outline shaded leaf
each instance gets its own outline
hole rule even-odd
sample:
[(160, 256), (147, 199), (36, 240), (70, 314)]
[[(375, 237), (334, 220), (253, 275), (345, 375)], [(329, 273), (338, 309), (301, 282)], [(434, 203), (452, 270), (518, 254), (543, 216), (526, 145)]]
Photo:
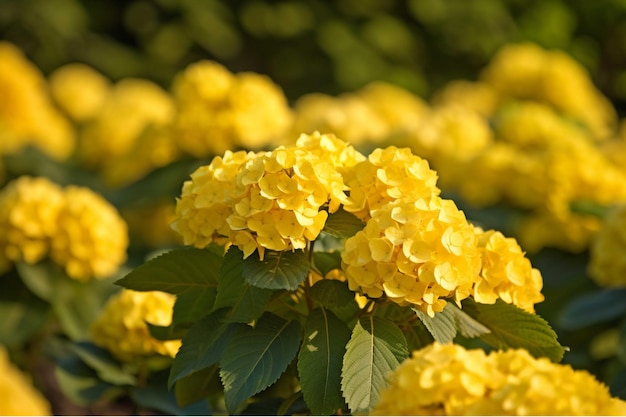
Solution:
[(203, 288), (216, 286), (218, 273), (223, 259), (213, 251), (193, 248), (185, 248), (170, 251), (149, 260), (136, 268), (116, 283), (126, 288), (138, 291), (161, 291), (176, 294), (197, 290)]
[(99, 378), (104, 381), (116, 385), (132, 385), (136, 383), (136, 379), (134, 375), (124, 370), (120, 363), (115, 360), (108, 351), (97, 346), (89, 342), (79, 342), (68, 345), (69, 349), (74, 353), (87, 365), (96, 371)]
[(283, 289), (293, 291), (301, 284), (308, 275), (310, 268), (310, 264), (305, 253), (299, 249), (295, 251), (265, 251), (264, 259), (260, 260), (257, 252), (255, 252), (243, 261), (243, 274), (247, 283), (256, 287), (268, 289)]
[(354, 300), (354, 293), (349, 290), (347, 283), (336, 280), (328, 279), (327, 279), (316, 282), (310, 289), (309, 295), (310, 295), (312, 299), (324, 306), (329, 307), (341, 307)]
[(315, 267), (324, 278), (332, 270), (341, 268), (341, 251), (334, 251), (332, 252), (313, 252), (313, 263)]
[(57, 361), (55, 369), (55, 378), (62, 390), (64, 395), (71, 399), (74, 403), (85, 406), (92, 404), (104, 397), (108, 393), (116, 389), (112, 384), (103, 381), (99, 378), (94, 370), (88, 366), (76, 356), (68, 356)]
[(365, 223), (363, 222), (353, 214), (346, 211), (341, 208), (334, 213), (329, 214), (328, 218), (323, 229), (324, 232), (339, 238), (348, 238), (354, 235), (365, 227)]
[(361, 318), (354, 328), (343, 360), (342, 377), (342, 391), (352, 413), (366, 413), (380, 400), (380, 392), (387, 386), (386, 375), (408, 357), (407, 342), (402, 332), (392, 321), (377, 317), (367, 316)]
[(216, 364), (191, 374), (176, 381), (174, 390), (177, 402), (180, 407), (184, 407), (188, 405), (207, 398), (212, 394), (216, 395), (222, 392), (222, 386), (218, 374), (218, 365)]
[(565, 307), (557, 321), (557, 325), (566, 330), (577, 330), (592, 325), (623, 317), (626, 312), (626, 289), (603, 289), (593, 293), (580, 296), (574, 299)]
[(213, 309), (217, 293), (217, 281), (214, 286), (210, 286), (199, 288), (190, 289), (177, 294), (175, 303), (173, 309), (172, 323), (175, 325), (185, 324), (189, 325), (195, 322), (201, 318), (209, 314)]
[(259, 320), (254, 328), (249, 326), (240, 327), (230, 340), (222, 358), (220, 375), (224, 389), (224, 397), (228, 413), (234, 413), (243, 402), (276, 382), (295, 356), (301, 341), (301, 332), (300, 325), (295, 321), (286, 321), (270, 313), (265, 313)]
[(188, 329), (182, 328), (178, 328), (174, 325), (166, 326), (161, 326), (146, 322), (146, 324), (152, 337), (158, 340), (165, 341), (181, 339), (186, 333)]
[(341, 393), (341, 372), (343, 360), (346, 349), (346, 344), (350, 338), (350, 329), (330, 311), (320, 308), (312, 311), (307, 320), (304, 331), (304, 338), (298, 359), (298, 370), (302, 392), (305, 400), (311, 411), (315, 415), (326, 415), (333, 414), (339, 409), (344, 408), (345, 402)]

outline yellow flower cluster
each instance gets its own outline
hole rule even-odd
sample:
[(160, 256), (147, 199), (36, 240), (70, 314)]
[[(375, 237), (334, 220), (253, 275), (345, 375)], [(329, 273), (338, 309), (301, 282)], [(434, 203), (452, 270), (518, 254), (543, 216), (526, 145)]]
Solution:
[(277, 142), (290, 128), (293, 116), (282, 90), (267, 77), (256, 73), (244, 73), (234, 74), (217, 62), (209, 61), (200, 61), (189, 66), (175, 78), (172, 88), (177, 111), (173, 129), (179, 145), (186, 152), (196, 157), (205, 157), (240, 148), (258, 149)]
[(293, 147), (281, 146), (270, 152), (226, 152), (223, 157), (215, 157), (210, 165), (199, 167), (191, 176), (191, 180), (185, 182), (176, 210), (177, 217), (172, 227), (183, 236), (185, 244), (203, 247), (215, 240), (227, 241), (239, 247), (246, 258), (256, 250), (263, 259), (265, 249), (281, 251), (305, 248), (308, 241), (315, 239), (323, 227), (328, 215), (347, 202), (346, 189), (339, 168), (356, 164), (355, 158), (363, 157), (334, 136), (317, 134), (302, 135)]
[(54, 107), (46, 87), (46, 80), (37, 68), (23, 55), (21, 51), (11, 44), (6, 42), (0, 42), (0, 91), (2, 91), (2, 99), (0, 103), (0, 155), (15, 153), (28, 146), (36, 147), (55, 159), (63, 160), (69, 157), (75, 148), (75, 138), (73, 128), (66, 118)]
[(419, 154), (427, 157), (440, 176), (442, 188), (458, 190), (464, 199), (476, 205), (507, 204), (527, 210), (527, 214), (517, 229), (517, 236), (525, 249), (535, 251), (548, 246), (574, 251), (584, 250), (601, 225), (599, 219), (571, 211), (571, 204), (578, 201), (591, 201), (604, 206), (626, 201), (626, 171), (611, 163), (598, 143), (615, 133), (616, 115), (608, 100), (596, 89), (581, 66), (561, 52), (547, 51), (531, 44), (509, 45), (496, 55), (477, 82), (453, 82), (436, 96), (432, 117), (422, 117), (420, 126), (410, 134), (411, 147)]
[(552, 363), (546, 358), (534, 358), (525, 350), (492, 351), (489, 355), (479, 349), (466, 349), (461, 346), (452, 344), (440, 344), (436, 342), (414, 353), (390, 374), (390, 386), (381, 393), (381, 398), (372, 411), (371, 415), (626, 415), (626, 402), (611, 396), (607, 387), (596, 380), (594, 376), (583, 370), (574, 370), (568, 365)]
[(7, 351), (0, 345), (0, 415), (7, 416), (29, 415), (38, 416), (42, 416), (51, 415), (52, 411), (49, 403), (46, 399), (33, 385), (31, 380), (20, 369), (10, 362)]
[(175, 296), (167, 293), (157, 291), (141, 292), (124, 289), (109, 300), (100, 315), (91, 325), (91, 338), (94, 343), (106, 349), (121, 361), (130, 363), (145, 358), (156, 355), (174, 357), (181, 344), (180, 340), (161, 341), (152, 337), (146, 323), (161, 326), (167, 326), (171, 324)]
[(64, 189), (42, 177), (36, 178), (25, 176), (13, 181), (0, 191), (0, 229), (4, 231), (0, 236), (0, 270), (7, 270), (13, 262), (23, 262), (34, 264), (48, 257), (63, 268), (70, 277), (80, 280), (110, 276), (126, 259), (126, 249), (128, 242), (126, 225), (117, 212), (107, 201), (87, 188), (70, 186)]
[(607, 287), (626, 287), (626, 258), (622, 255), (626, 249), (626, 206), (621, 206), (613, 209), (604, 217), (603, 224), (600, 230), (594, 238), (590, 247), (590, 259), (588, 267), (588, 272), (590, 276), (597, 284)]
[(473, 285), (479, 280), (480, 262), (474, 230), (452, 200), (433, 197), (416, 200), (400, 199), (383, 206), (374, 212), (363, 230), (346, 240), (342, 258), (343, 268), (348, 279), (349, 289), (359, 291), (374, 299), (385, 295), (401, 305), (412, 304), (431, 316), (436, 312), (442, 311), (446, 303), (445, 298), (453, 298), (457, 303), (470, 296)]
[(296, 134), (303, 132), (308, 133), (315, 131), (334, 134), (356, 146), (366, 143), (380, 143), (413, 128), (427, 109), (425, 102), (418, 97), (403, 89), (383, 82), (374, 82), (353, 93), (346, 93), (336, 97), (318, 93), (307, 94), (298, 99), (294, 105), (295, 115), (292, 131)]

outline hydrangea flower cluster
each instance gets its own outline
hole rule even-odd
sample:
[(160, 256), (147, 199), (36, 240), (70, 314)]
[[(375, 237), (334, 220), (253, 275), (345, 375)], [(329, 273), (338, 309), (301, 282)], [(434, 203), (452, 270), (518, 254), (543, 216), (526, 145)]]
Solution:
[(390, 374), (390, 386), (381, 393), (381, 398), (372, 411), (372, 415), (624, 415), (626, 411), (626, 402), (611, 396), (607, 387), (586, 371), (573, 369), (568, 365), (552, 363), (546, 358), (534, 358), (526, 350), (514, 349), (506, 351), (494, 351), (488, 354), (481, 349), (469, 349), (453, 344), (441, 344), (435, 343), (415, 352)]
[(260, 149), (279, 140), (291, 126), (293, 116), (282, 90), (267, 77), (256, 73), (245, 73), (234, 74), (217, 62), (204, 60), (190, 65), (175, 78), (172, 88), (177, 111), (173, 129), (179, 145), (187, 153), (196, 157), (204, 157), (239, 148)]
[(4, 232), (0, 237), (0, 268), (6, 270), (15, 262), (24, 262), (34, 264), (48, 257), (63, 268), (70, 277), (81, 281), (109, 276), (126, 260), (126, 249), (128, 244), (127, 227), (114, 207), (100, 196), (85, 187), (69, 186), (63, 189), (45, 178), (24, 176), (13, 181), (0, 191), (0, 227)]
[(227, 241), (239, 247), (247, 257), (257, 250), (262, 259), (265, 249), (280, 251), (306, 248), (308, 241), (314, 240), (323, 228), (329, 212), (333, 212), (347, 202), (346, 187), (338, 168), (353, 165), (361, 155), (341, 141), (329, 135), (301, 135), (294, 147), (279, 147), (270, 152), (226, 152), (223, 157), (216, 157), (209, 165), (198, 168), (184, 184), (181, 196), (177, 204), (177, 218), (172, 227), (183, 236), (185, 244), (203, 247), (214, 241)]
[(621, 206), (613, 209), (604, 217), (603, 224), (600, 230), (594, 238), (590, 247), (590, 260), (588, 266), (588, 272), (590, 276), (597, 284), (607, 287), (626, 287), (626, 260), (623, 255), (626, 248), (626, 206)]
[(162, 326), (167, 326), (171, 324), (175, 295), (157, 291), (140, 292), (124, 289), (110, 298), (99, 316), (91, 325), (91, 338), (94, 343), (106, 349), (121, 361), (131, 363), (155, 355), (174, 357), (181, 344), (180, 340), (161, 341), (152, 337), (146, 323)]
[(52, 411), (49, 403), (45, 397), (34, 386), (25, 373), (22, 372), (17, 366), (10, 362), (7, 351), (0, 345), (0, 414), (5, 416), (14, 415), (27, 416), (25, 415), (40, 416), (52, 415)]

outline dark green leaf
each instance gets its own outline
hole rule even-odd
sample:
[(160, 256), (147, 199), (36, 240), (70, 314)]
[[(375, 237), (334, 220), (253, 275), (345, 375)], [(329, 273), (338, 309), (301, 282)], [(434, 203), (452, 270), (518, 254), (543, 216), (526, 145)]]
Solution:
[(166, 326), (161, 326), (146, 322), (146, 324), (152, 337), (158, 340), (164, 341), (181, 339), (185, 335), (187, 330), (183, 328), (179, 328), (174, 325)]
[(231, 246), (225, 256), (219, 272), (219, 280), (216, 298), (214, 308), (215, 310), (227, 307), (231, 309), (228, 320), (235, 322), (246, 323), (250, 322), (260, 317), (264, 309), (272, 294), (271, 290), (256, 287), (249, 284), (244, 279), (242, 267), (242, 252), (234, 246)]
[(305, 400), (314, 415), (326, 415), (333, 414), (339, 409), (344, 408), (345, 402), (341, 393), (341, 370), (347, 342), (350, 338), (350, 329), (330, 311), (320, 308), (312, 311), (305, 325), (304, 338), (298, 359), (298, 370), (302, 392)]
[(323, 229), (324, 232), (339, 238), (348, 238), (356, 234), (356, 233), (364, 228), (365, 224), (353, 214), (340, 209), (338, 211), (329, 215), (327, 220)]
[(409, 352), (420, 349), (429, 345), (435, 340), (432, 335), (421, 321), (417, 321), (416, 324), (405, 329), (402, 330), (407, 340), (408, 348)]
[(567, 305), (557, 321), (558, 326), (566, 330), (577, 330), (592, 325), (605, 322), (623, 317), (626, 312), (626, 289), (604, 289), (593, 293), (580, 296), (574, 299)]
[(387, 386), (386, 375), (408, 357), (407, 342), (402, 332), (392, 321), (377, 317), (367, 316), (361, 318), (353, 330), (343, 362), (342, 375), (342, 391), (352, 413), (366, 413), (380, 400), (380, 392)]
[(227, 308), (214, 312), (197, 322), (189, 329), (182, 340), (182, 344), (176, 356), (172, 365), (169, 380), (170, 387), (178, 380), (191, 374), (207, 368), (220, 361), (225, 347), (232, 336), (233, 332), (237, 325), (225, 321), (225, 317), (228, 312)]
[(274, 315), (266, 313), (259, 320), (254, 328), (249, 326), (241, 327), (233, 336), (224, 352), (221, 364), (220, 376), (224, 387), (224, 394), (227, 410), (232, 414), (244, 401), (273, 384), (285, 370), (296, 354), (301, 341), (301, 332), (300, 325), (295, 321), (286, 321)]
[(124, 370), (120, 363), (115, 360), (108, 351), (92, 344), (88, 342), (79, 342), (68, 345), (70, 350), (74, 353), (87, 365), (96, 371), (99, 378), (104, 381), (116, 385), (132, 385), (136, 383), (136, 378), (131, 374)]
[(213, 309), (217, 293), (217, 282), (214, 286), (209, 286), (202, 288), (191, 289), (177, 294), (173, 310), (173, 314), (172, 323), (176, 325), (188, 325), (193, 323), (210, 313)]
[(310, 268), (310, 264), (305, 253), (299, 249), (295, 251), (265, 251), (264, 259), (260, 260), (257, 252), (255, 252), (243, 261), (243, 274), (247, 283), (260, 288), (294, 290), (300, 285), (308, 275)]
[(222, 386), (218, 374), (218, 364), (212, 366), (191, 374), (178, 380), (175, 385), (175, 394), (178, 405), (184, 407), (188, 405), (207, 398), (212, 395), (219, 394), (222, 390)]
[(178, 294), (208, 287), (215, 287), (217, 283), (217, 278), (222, 259), (214, 251), (192, 248), (173, 250), (151, 259), (138, 267), (115, 283), (124, 287), (139, 291), (162, 291), (174, 294)]
[(463, 303), (463, 309), (466, 313), (492, 331), (479, 337), (484, 341), (497, 349), (514, 348), (523, 348), (536, 357), (547, 357), (556, 362), (561, 360), (566, 349), (557, 341), (557, 335), (545, 320), (538, 315), (529, 313), (513, 305), (497, 300), (495, 304), (479, 304), (470, 299), (466, 299)]
[(314, 252), (313, 257), (313, 263), (315, 267), (320, 273), (324, 278), (332, 270), (341, 268), (341, 251), (334, 251), (332, 252)]
[(76, 356), (68, 356), (57, 361), (55, 369), (55, 378), (61, 389), (64, 395), (77, 404), (85, 406), (91, 405), (102, 398), (108, 393), (117, 389), (111, 384), (100, 380), (94, 370), (86, 365)]
[(337, 280), (327, 279), (316, 282), (311, 288), (309, 295), (316, 301), (322, 305), (328, 307), (338, 307), (343, 306), (354, 300), (355, 292), (350, 291), (346, 282), (342, 282)]

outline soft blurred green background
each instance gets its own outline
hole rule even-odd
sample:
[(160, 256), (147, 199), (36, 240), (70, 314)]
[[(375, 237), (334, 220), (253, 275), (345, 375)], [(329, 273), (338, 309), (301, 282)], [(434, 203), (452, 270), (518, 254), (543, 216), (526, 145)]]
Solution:
[(0, 37), (18, 45), (46, 74), (66, 63), (77, 61), (89, 64), (113, 79), (131, 76), (144, 77), (167, 87), (176, 71), (203, 57), (220, 61), (232, 71), (253, 71), (267, 74), (284, 89), (291, 101), (308, 92), (338, 93), (357, 89), (372, 80), (391, 81), (426, 97), (451, 79), (473, 79), (498, 47), (509, 42), (532, 40), (545, 47), (563, 49), (587, 66), (597, 85), (621, 108), (626, 101), (626, 1), (620, 0), (407, 0), (341, 0), (330, 2), (318, 0), (266, 1), (258, 0), (1, 0), (0, 5)]

